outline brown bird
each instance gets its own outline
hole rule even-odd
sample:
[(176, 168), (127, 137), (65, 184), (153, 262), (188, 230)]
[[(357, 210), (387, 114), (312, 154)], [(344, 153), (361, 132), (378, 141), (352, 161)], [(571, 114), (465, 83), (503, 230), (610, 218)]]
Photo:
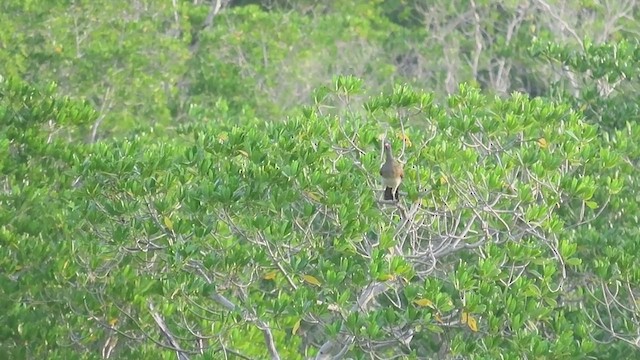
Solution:
[(398, 189), (403, 178), (403, 165), (393, 157), (391, 146), (388, 142), (385, 142), (384, 147), (385, 161), (380, 169), (380, 174), (382, 177), (382, 182), (385, 187), (384, 196), (384, 200), (389, 200), (398, 201)]

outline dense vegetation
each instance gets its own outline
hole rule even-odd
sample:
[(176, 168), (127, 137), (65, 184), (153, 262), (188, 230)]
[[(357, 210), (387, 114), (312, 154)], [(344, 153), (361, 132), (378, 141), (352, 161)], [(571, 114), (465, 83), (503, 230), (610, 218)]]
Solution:
[[(0, 358), (13, 359), (311, 359), (499, 359), (634, 358), (640, 351), (640, 229), (638, 208), (640, 141), (638, 10), (637, 1), (451, 1), (387, 0), (329, 1), (245, 0), (30, 1), (6, 0), (0, 4), (0, 306)], [(382, 141), (387, 139), (406, 168), (399, 203), (381, 201), (380, 170)]]

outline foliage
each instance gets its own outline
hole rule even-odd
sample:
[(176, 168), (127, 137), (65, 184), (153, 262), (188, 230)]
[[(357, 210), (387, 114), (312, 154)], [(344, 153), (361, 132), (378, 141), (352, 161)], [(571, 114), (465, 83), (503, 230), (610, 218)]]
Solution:
[[(358, 79), (339, 77), (318, 103), (286, 122), (265, 123), (255, 118), (253, 128), (231, 124), (194, 124), (181, 127), (179, 138), (159, 142), (146, 136), (88, 146), (54, 140), (32, 149), (10, 129), (40, 129), (46, 118), (61, 123), (69, 111), (76, 120), (91, 121), (91, 112), (72, 103), (27, 100), (47, 97), (13, 81), (3, 85), (4, 145), (14, 156), (3, 161), (4, 204), (3, 223), (3, 292), (10, 312), (4, 315), (3, 348), (11, 357), (41, 354), (74, 357), (74, 349), (93, 349), (123, 357), (151, 357), (164, 346), (210, 357), (230, 352), (254, 358), (276, 350), (282, 358), (301, 358), (302, 354), (345, 352), (356, 359), (371, 351), (389, 357), (398, 355), (424, 357), (437, 352), (457, 356), (496, 357), (503, 353), (524, 354), (528, 357), (598, 355), (592, 335), (600, 332), (582, 308), (597, 310), (589, 277), (606, 281), (622, 276), (633, 290), (639, 278), (631, 256), (617, 257), (610, 247), (607, 265), (591, 255), (584, 233), (601, 245), (601, 237), (586, 225), (609, 202), (620, 201), (621, 179), (614, 174), (598, 178), (610, 168), (622, 169), (621, 158), (606, 141), (598, 141), (597, 127), (587, 124), (568, 105), (515, 95), (507, 99), (486, 97), (473, 87), (463, 86), (442, 107), (433, 103), (433, 95), (402, 87), (364, 101), (366, 110), (348, 109), (361, 90)], [(407, 198), (396, 207), (379, 202), (375, 181), (380, 139), (385, 135), (393, 139), (409, 169), (405, 182)], [(31, 132), (33, 140), (47, 136), (44, 129)], [(340, 111), (322, 105), (344, 101)], [(52, 340), (63, 335), (70, 347)], [(273, 347), (261, 341), (265, 336), (273, 341)], [(36, 341), (49, 336), (48, 346)]]
[[(4, 1), (0, 6), (0, 171), (0, 307), (0, 355), (4, 358), (317, 358), (626, 358), (639, 347), (638, 192), (638, 46), (635, 2), (499, 2), (484, 0), (422, 3), (418, 1), (194, 1), (31, 1)], [(399, 204), (382, 201), (378, 178), (382, 140), (389, 140), (406, 169)]]

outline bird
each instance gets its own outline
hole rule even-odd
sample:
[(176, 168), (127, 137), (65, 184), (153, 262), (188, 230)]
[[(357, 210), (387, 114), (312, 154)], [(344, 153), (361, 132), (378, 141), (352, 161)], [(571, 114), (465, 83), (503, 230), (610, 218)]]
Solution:
[(380, 169), (380, 174), (382, 177), (382, 183), (385, 188), (384, 193), (384, 200), (398, 201), (398, 189), (402, 181), (404, 174), (403, 169), (403, 165), (397, 160), (393, 156), (391, 145), (387, 141), (384, 144), (384, 152), (385, 160)]

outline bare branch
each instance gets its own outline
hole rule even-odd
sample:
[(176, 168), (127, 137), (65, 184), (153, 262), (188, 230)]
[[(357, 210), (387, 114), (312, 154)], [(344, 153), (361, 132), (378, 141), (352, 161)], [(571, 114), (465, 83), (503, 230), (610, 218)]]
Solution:
[(90, 142), (92, 143), (96, 142), (98, 129), (104, 119), (108, 113), (112, 106), (112, 102), (111, 93), (113, 88), (110, 85), (106, 90), (101, 102), (98, 118), (97, 118), (92, 127)]
[(180, 346), (166, 325), (161, 315), (156, 311), (152, 301), (149, 300), (148, 305), (149, 310), (153, 318), (163, 334), (169, 343), (171, 347), (175, 349), (178, 360), (190, 360), (186, 353), (182, 350)]
[[(280, 359), (270, 327), (267, 323), (259, 319), (255, 311), (251, 312), (247, 310), (243, 310), (243, 315), (246, 320), (255, 323), (257, 328), (263, 332), (267, 348), (272, 360), (278, 360)], [(235, 304), (222, 295), (215, 292), (209, 295), (215, 301), (230, 311), (235, 311), (240, 309)], [(210, 284), (213, 283), (200, 264), (192, 262), (191, 266)]]

